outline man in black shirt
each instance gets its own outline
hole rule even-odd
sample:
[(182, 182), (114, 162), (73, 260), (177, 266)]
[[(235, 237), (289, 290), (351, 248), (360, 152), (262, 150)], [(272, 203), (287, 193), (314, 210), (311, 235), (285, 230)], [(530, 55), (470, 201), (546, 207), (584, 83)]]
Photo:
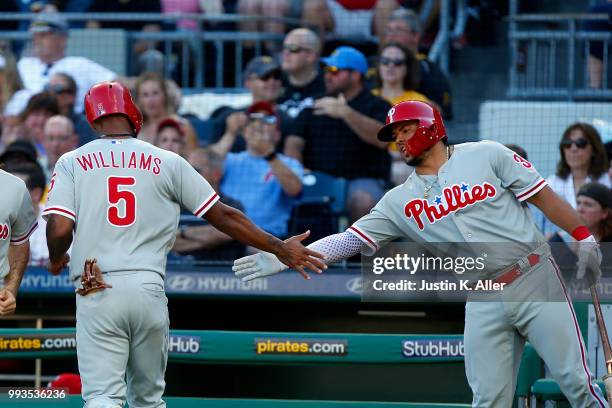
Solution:
[(388, 22), (381, 45), (390, 42), (396, 42), (404, 46), (415, 54), (419, 60), (420, 74), (421, 79), (416, 91), (423, 94), (433, 101), (441, 107), (444, 118), (448, 120), (452, 119), (452, 99), (449, 79), (435, 63), (427, 59), (427, 56), (419, 53), (419, 45), (421, 37), (421, 25), (418, 17), (412, 10), (400, 8), (393, 12)]
[(339, 47), (327, 58), (321, 59), (325, 65), (325, 81), (327, 96), (315, 100), (312, 108), (304, 110), (296, 121), (292, 134), (286, 138), (284, 153), (300, 160), (306, 169), (320, 171), (349, 180), (347, 206), (351, 219), (355, 220), (368, 213), (384, 193), (384, 187), (390, 173), (390, 157), (387, 151), (387, 143), (381, 142), (376, 137), (377, 132), (384, 123), (390, 105), (385, 101), (371, 94), (363, 85), (364, 76), (368, 68), (366, 58), (362, 53), (351, 47)]
[(325, 83), (323, 75), (320, 69), (320, 63), (321, 43), (319, 37), (312, 30), (305, 28), (298, 28), (289, 32), (284, 39), (282, 55), (283, 86), (284, 90), (278, 101), (278, 109), (286, 115), (292, 123), (305, 108), (312, 108), (315, 99), (325, 96)]
[[(281, 85), (281, 71), (280, 66), (271, 56), (258, 56), (249, 61), (244, 71), (244, 78), (245, 86), (250, 92), (252, 96), (252, 105), (261, 102), (266, 102), (278, 109), (276, 105), (279, 96), (282, 90)], [(247, 106), (237, 109), (226, 106), (217, 109), (210, 117), (214, 121), (212, 143), (216, 145), (216, 151), (223, 156), (229, 151), (237, 153), (246, 149), (245, 139), (240, 136), (248, 121)], [(284, 137), (292, 126), (289, 122), (287, 115), (282, 110), (277, 112), (280, 120), (281, 137)], [(278, 146), (283, 146), (281, 141)]]

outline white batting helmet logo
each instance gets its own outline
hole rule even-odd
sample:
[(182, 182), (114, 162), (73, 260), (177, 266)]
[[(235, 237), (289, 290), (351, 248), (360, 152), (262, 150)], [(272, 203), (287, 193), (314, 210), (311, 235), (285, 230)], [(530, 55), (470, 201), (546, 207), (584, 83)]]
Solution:
[(98, 116), (103, 115), (106, 113), (104, 107), (102, 103), (98, 103)]
[(392, 118), (395, 112), (395, 107), (393, 107), (389, 110), (388, 114), (389, 118)]

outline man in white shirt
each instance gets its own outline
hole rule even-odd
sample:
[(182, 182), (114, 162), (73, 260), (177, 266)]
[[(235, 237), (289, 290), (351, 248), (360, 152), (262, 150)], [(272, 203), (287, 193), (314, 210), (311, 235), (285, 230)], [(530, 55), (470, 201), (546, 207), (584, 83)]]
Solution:
[(68, 26), (66, 21), (58, 12), (41, 12), (31, 23), (29, 31), (32, 35), (32, 56), (24, 56), (18, 62), (17, 67), (25, 88), (35, 93), (41, 92), (49, 80), (55, 73), (62, 72), (69, 74), (77, 81), (78, 88), (77, 101), (74, 108), (77, 113), (83, 112), (82, 102), (86, 91), (97, 82), (111, 80), (117, 77), (116, 73), (86, 58), (69, 56), (65, 55), (68, 33)]

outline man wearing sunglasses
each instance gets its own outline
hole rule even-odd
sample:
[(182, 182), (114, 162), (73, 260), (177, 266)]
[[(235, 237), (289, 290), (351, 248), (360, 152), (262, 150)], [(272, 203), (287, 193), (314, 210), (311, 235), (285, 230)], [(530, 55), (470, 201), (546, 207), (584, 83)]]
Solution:
[[(68, 36), (68, 24), (59, 12), (40, 12), (30, 26), (29, 31), (32, 35), (33, 56), (25, 56), (20, 59), (17, 66), (25, 88), (35, 93), (41, 92), (51, 76), (58, 72), (64, 72), (70, 74), (78, 83), (77, 101), (83, 101), (86, 91), (97, 82), (116, 79), (117, 75), (112, 71), (87, 58), (81, 57), (65, 56)], [(83, 103), (77, 103), (74, 107), (76, 112), (83, 113)]]
[(246, 142), (246, 150), (239, 153), (228, 153), (225, 160), (225, 171), (220, 190), (226, 195), (238, 198), (244, 206), (245, 212), (259, 227), (281, 238), (287, 235), (287, 224), (295, 199), (301, 194), (302, 186), (303, 166), (296, 160), (276, 152), (276, 147), (280, 140), (279, 118), (276, 113), (274, 108), (269, 102), (261, 101), (250, 106), (246, 111), (247, 121), (243, 132), (243, 136)]
[(421, 37), (422, 29), (419, 17), (414, 11), (401, 8), (394, 11), (387, 23), (383, 39), (380, 44), (382, 45), (391, 42), (396, 42), (402, 45), (414, 53), (419, 61), (420, 75), (420, 82), (416, 90), (429, 98), (441, 107), (444, 118), (448, 120), (452, 118), (452, 97), (449, 79), (436, 64), (426, 58), (427, 56), (419, 53), (419, 49)]
[(324, 73), (327, 96), (318, 99), (314, 102), (313, 109), (304, 110), (296, 121), (295, 125), (285, 142), (285, 154), (296, 158), (302, 162), (306, 168), (327, 173), (336, 177), (343, 177), (349, 181), (347, 197), (347, 208), (353, 220), (367, 214), (384, 193), (384, 187), (390, 176), (390, 157), (386, 150), (387, 145), (376, 138), (377, 132), (384, 122), (386, 114), (390, 106), (387, 102), (371, 94), (364, 86), (363, 82), (368, 66), (365, 56), (353, 47), (339, 47), (329, 57), (321, 59), (325, 66)]
[(284, 39), (282, 55), (283, 87), (283, 93), (279, 99), (279, 110), (287, 114), (290, 121), (295, 120), (304, 109), (311, 108), (315, 99), (325, 96), (325, 83), (323, 74), (320, 68), (321, 43), (319, 37), (312, 30), (305, 28), (298, 28), (289, 32)]
[(79, 147), (93, 140), (97, 139), (97, 135), (89, 125), (85, 117), (82, 113), (75, 112), (75, 105), (78, 91), (78, 87), (76, 82), (72, 76), (66, 73), (58, 72), (51, 77), (44, 89), (56, 96), (61, 115), (68, 117), (73, 122), (75, 131), (79, 138), (78, 143)]
[[(265, 102), (275, 107), (282, 89), (280, 65), (270, 56), (258, 56), (249, 61), (243, 73), (245, 87), (250, 91), (252, 98), (252, 103)], [(214, 146), (214, 150), (223, 156), (229, 151), (236, 152), (244, 151), (246, 146), (243, 138), (238, 137), (243, 131), (248, 121), (247, 108), (237, 109), (229, 107), (221, 107), (212, 115), (215, 121), (214, 132), (214, 140), (218, 141)], [(285, 115), (281, 113), (281, 134), (289, 124), (285, 121)]]

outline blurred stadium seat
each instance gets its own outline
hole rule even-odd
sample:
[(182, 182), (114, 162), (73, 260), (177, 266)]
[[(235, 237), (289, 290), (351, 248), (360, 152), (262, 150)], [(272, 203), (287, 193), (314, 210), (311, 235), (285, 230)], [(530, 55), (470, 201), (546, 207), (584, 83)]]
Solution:
[(347, 181), (342, 178), (337, 178), (321, 172), (311, 172), (304, 175), (303, 180), (302, 200), (293, 209), (289, 229), (289, 235), (298, 234), (310, 229), (311, 233), (309, 240), (313, 241), (338, 232), (343, 228), (341, 224), (346, 199)]

